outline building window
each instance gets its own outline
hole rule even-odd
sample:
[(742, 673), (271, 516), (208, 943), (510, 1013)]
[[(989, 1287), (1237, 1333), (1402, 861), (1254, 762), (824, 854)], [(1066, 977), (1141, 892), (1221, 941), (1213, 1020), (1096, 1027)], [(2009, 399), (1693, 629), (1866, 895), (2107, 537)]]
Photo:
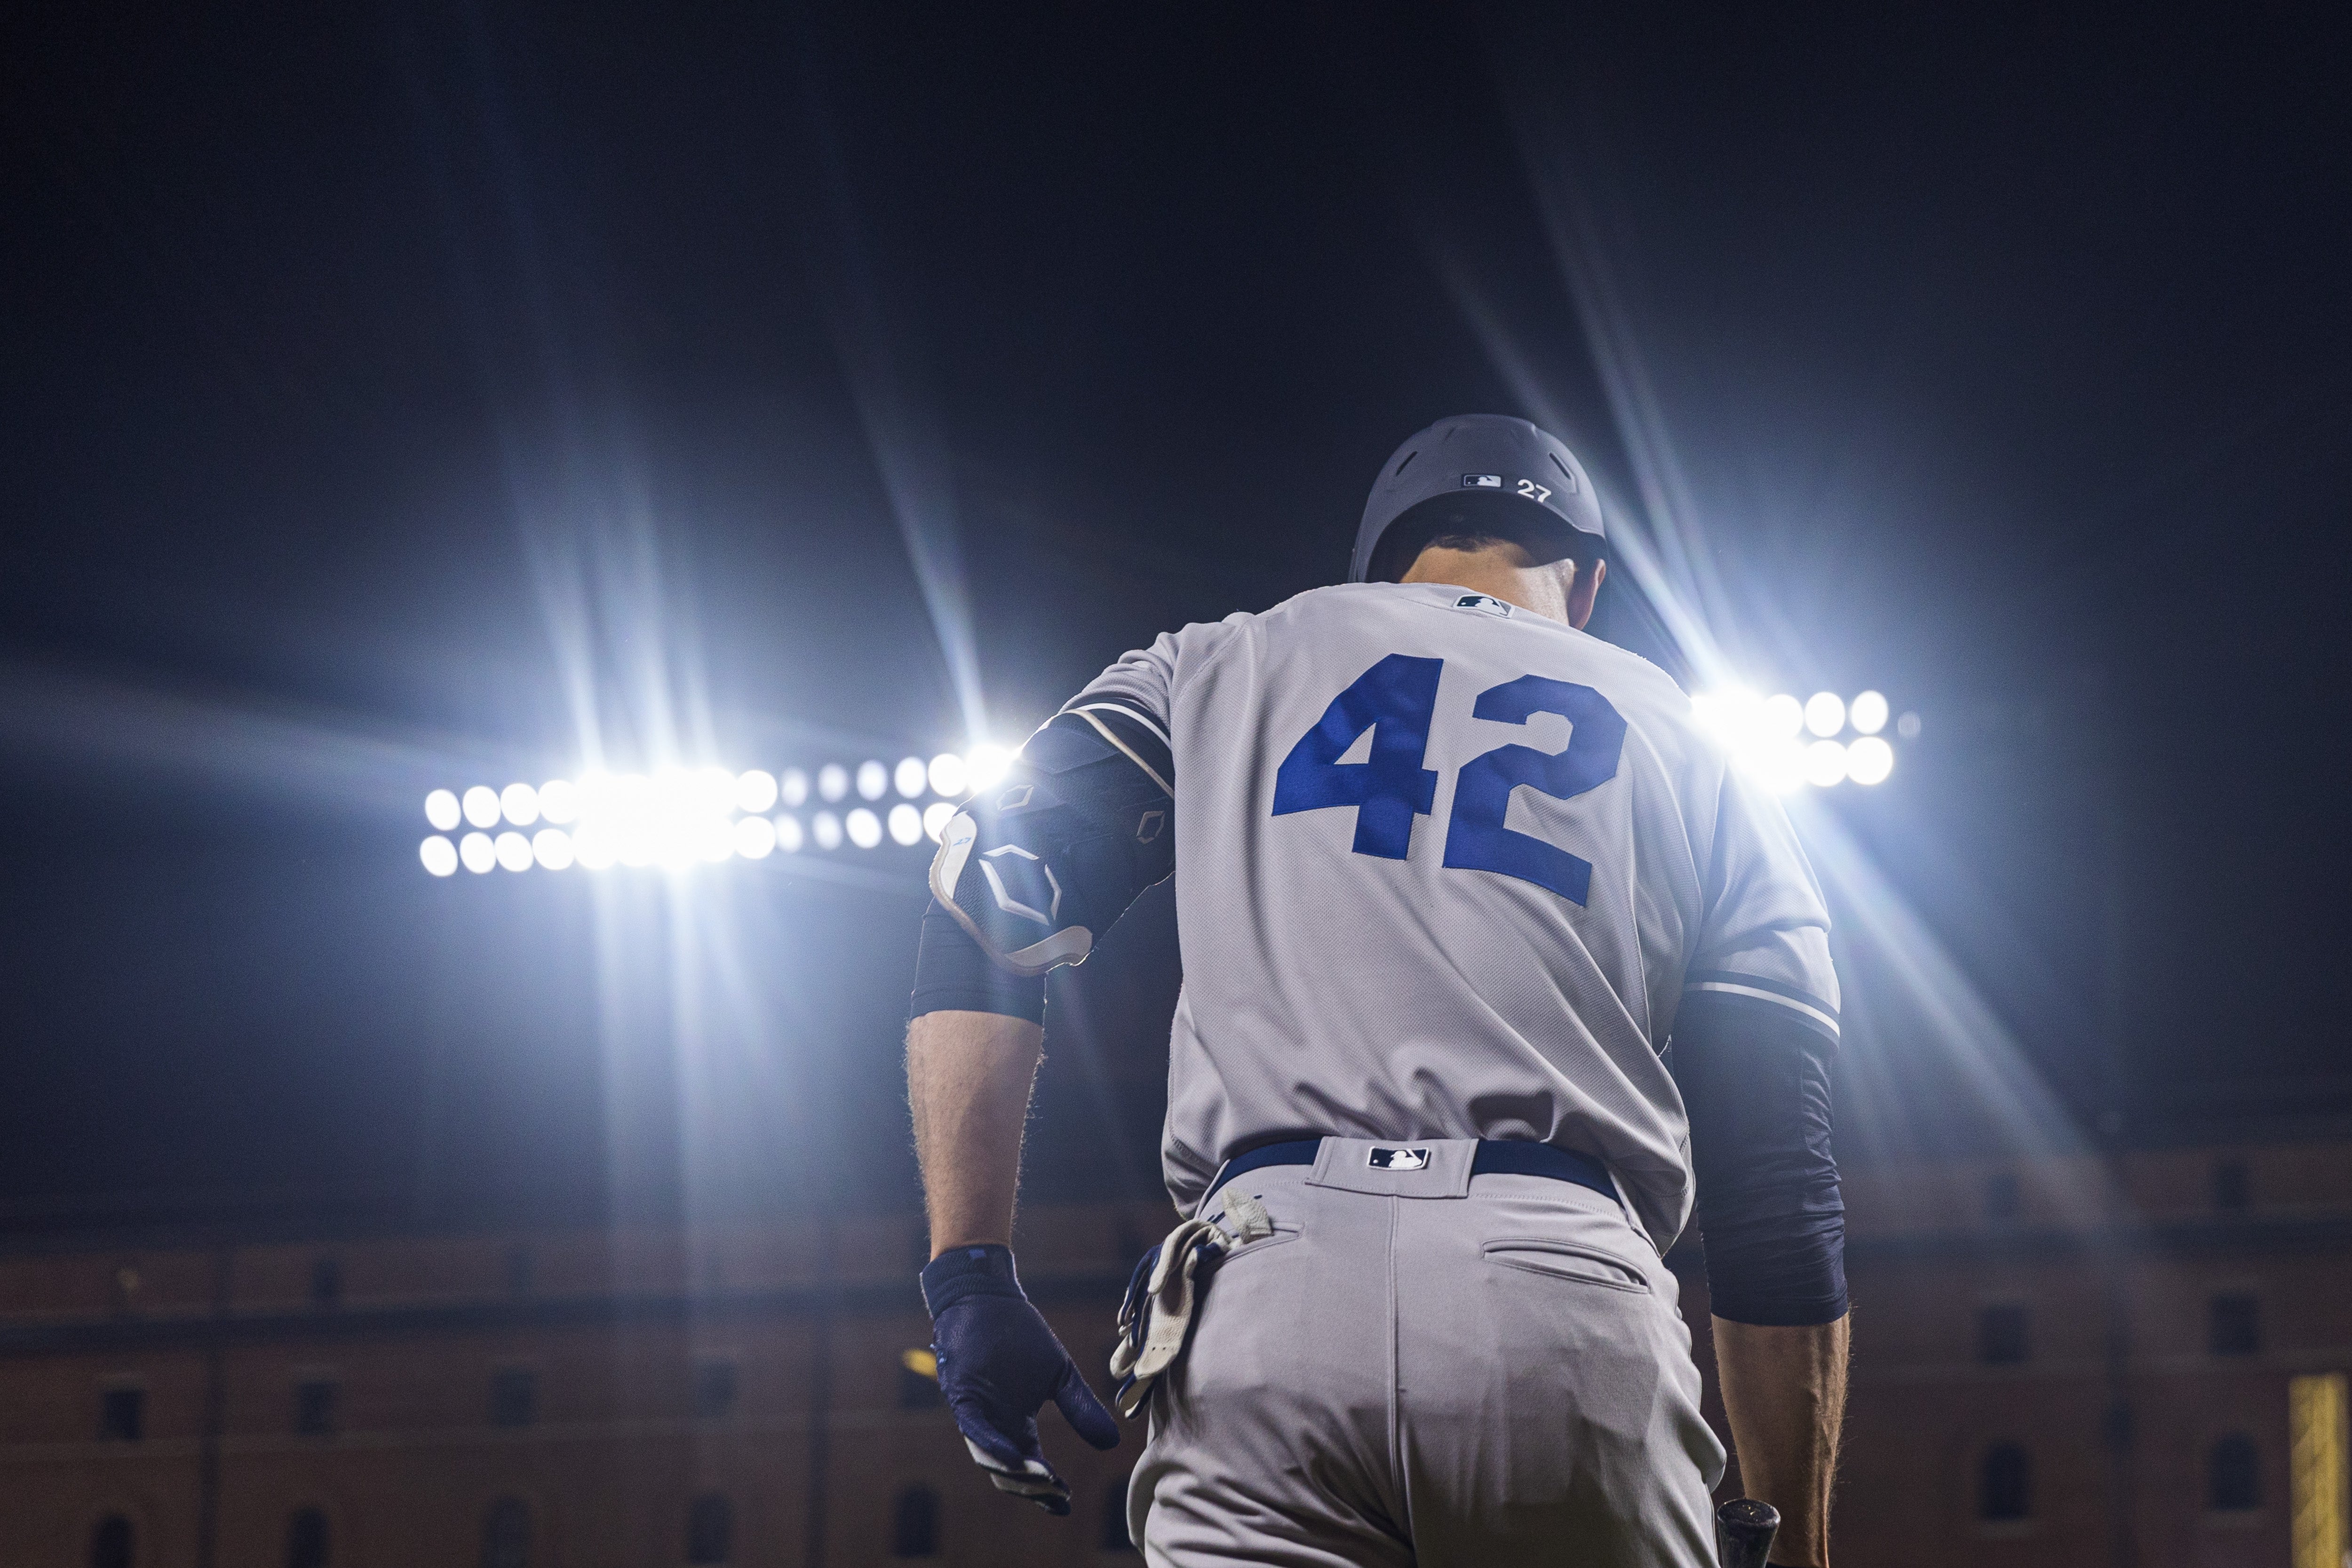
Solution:
[(538, 1373), (529, 1369), (509, 1368), (498, 1371), (493, 1377), (490, 1394), (490, 1420), (492, 1425), (503, 1427), (522, 1427), (531, 1426), (536, 1420)]
[(337, 1429), (339, 1384), (331, 1379), (307, 1379), (299, 1384), (296, 1392), (295, 1428), (298, 1434), (307, 1436), (332, 1436)]
[(892, 1556), (902, 1558), (933, 1557), (939, 1554), (939, 1495), (928, 1487), (915, 1486), (900, 1491), (894, 1501), (892, 1521)]
[(726, 1564), (731, 1559), (734, 1517), (730, 1500), (723, 1495), (712, 1493), (698, 1497), (691, 1505), (688, 1521), (687, 1561), (691, 1565)]
[(100, 1434), (102, 1440), (134, 1442), (142, 1439), (145, 1390), (135, 1387), (117, 1387), (105, 1390), (102, 1394)]
[(496, 1500), (485, 1513), (483, 1528), (482, 1568), (529, 1568), (531, 1524), (529, 1508), (520, 1499), (510, 1496)]
[(312, 1507), (298, 1510), (289, 1517), (287, 1538), (286, 1568), (329, 1568), (331, 1542), (328, 1518), (320, 1509)]
[(2015, 1220), (2021, 1212), (2021, 1201), (2018, 1177), (2012, 1173), (2002, 1172), (1989, 1176), (1984, 1184), (1983, 1200), (1987, 1218), (1997, 1223)]
[(2208, 1453), (2208, 1508), (2218, 1512), (2249, 1511), (2260, 1508), (2262, 1500), (2259, 1452), (2251, 1437), (2242, 1433), (2232, 1433), (2219, 1439)]
[(694, 1413), (698, 1419), (715, 1420), (732, 1415), (738, 1397), (738, 1370), (735, 1363), (728, 1360), (713, 1359), (698, 1362), (694, 1368), (693, 1394)]
[(2253, 1295), (2234, 1293), (2213, 1296), (2209, 1306), (2209, 1346), (2214, 1355), (2249, 1355), (2258, 1353), (2261, 1348), (2259, 1301)]
[(1985, 1521), (2016, 1521), (2031, 1517), (2031, 1458), (2025, 1449), (2018, 1444), (2004, 1441), (1990, 1447), (1982, 1458), (1979, 1479), (1979, 1516)]
[(2030, 1360), (2030, 1310), (2023, 1305), (2005, 1304), (1985, 1307), (1979, 1310), (1978, 1329), (1979, 1360), (1989, 1364), (2019, 1364)]
[(310, 1287), (310, 1301), (314, 1309), (324, 1310), (339, 1307), (342, 1300), (343, 1285), (341, 1263), (339, 1258), (325, 1256), (315, 1258), (311, 1267)]
[(121, 1514), (109, 1514), (100, 1521), (92, 1531), (89, 1553), (90, 1568), (136, 1568), (135, 1534), (131, 1520)]
[(2226, 1212), (2242, 1212), (2250, 1206), (2250, 1181), (2248, 1166), (2243, 1160), (2226, 1159), (2215, 1163), (2211, 1178), (2212, 1201), (2216, 1207)]
[(1128, 1481), (1121, 1479), (1108, 1484), (1104, 1495), (1104, 1511), (1099, 1539), (1100, 1550), (1108, 1553), (1133, 1553), (1138, 1550), (1129, 1534), (1127, 1517)]

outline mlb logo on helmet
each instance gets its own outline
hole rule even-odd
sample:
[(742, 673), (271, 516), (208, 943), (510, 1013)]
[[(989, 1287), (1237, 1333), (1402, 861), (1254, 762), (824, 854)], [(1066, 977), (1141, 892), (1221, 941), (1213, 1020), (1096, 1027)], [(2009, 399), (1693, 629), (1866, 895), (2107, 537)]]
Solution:
[(1422, 1170), (1429, 1164), (1430, 1152), (1427, 1148), (1392, 1148), (1374, 1147), (1368, 1152), (1368, 1165), (1374, 1169), (1402, 1171)]
[(1503, 476), (1496, 474), (1463, 474), (1462, 479), (1462, 488), (1502, 489), (1504, 485)]

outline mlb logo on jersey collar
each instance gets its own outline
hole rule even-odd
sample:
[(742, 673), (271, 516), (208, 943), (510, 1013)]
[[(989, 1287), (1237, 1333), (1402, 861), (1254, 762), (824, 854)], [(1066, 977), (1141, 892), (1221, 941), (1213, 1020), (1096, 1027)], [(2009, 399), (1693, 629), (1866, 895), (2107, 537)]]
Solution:
[(1475, 611), (1499, 617), (1507, 618), (1512, 615), (1512, 606), (1506, 602), (1487, 595), (1473, 593), (1462, 595), (1454, 601), (1452, 607)]
[(1367, 1152), (1368, 1165), (1374, 1170), (1413, 1171), (1425, 1168), (1429, 1164), (1430, 1152), (1427, 1148), (1401, 1148), (1373, 1147)]

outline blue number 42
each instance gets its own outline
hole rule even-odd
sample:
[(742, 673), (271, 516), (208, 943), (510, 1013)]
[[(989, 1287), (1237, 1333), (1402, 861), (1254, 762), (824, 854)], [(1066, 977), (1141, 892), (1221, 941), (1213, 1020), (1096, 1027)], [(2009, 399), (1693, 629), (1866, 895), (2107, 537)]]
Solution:
[[(1277, 770), (1273, 816), (1350, 805), (1358, 810), (1353, 852), (1395, 859), (1407, 858), (1413, 818), (1433, 812), (1438, 774), (1423, 765), (1443, 667), (1442, 659), (1390, 655), (1374, 664), (1333, 700), (1317, 723), (1294, 745)], [(1488, 689), (1475, 700), (1474, 718), (1522, 725), (1537, 712), (1556, 713), (1572, 725), (1570, 744), (1556, 754), (1517, 744), (1496, 747), (1459, 769), (1443, 861), (1447, 868), (1486, 870), (1532, 882), (1581, 906), (1588, 901), (1591, 863), (1505, 825), (1511, 793), (1523, 784), (1558, 800), (1579, 796), (1615, 775), (1622, 755), (1626, 722), (1593, 688), (1529, 674)], [(1369, 729), (1373, 733), (1368, 761), (1351, 763), (1339, 761)]]

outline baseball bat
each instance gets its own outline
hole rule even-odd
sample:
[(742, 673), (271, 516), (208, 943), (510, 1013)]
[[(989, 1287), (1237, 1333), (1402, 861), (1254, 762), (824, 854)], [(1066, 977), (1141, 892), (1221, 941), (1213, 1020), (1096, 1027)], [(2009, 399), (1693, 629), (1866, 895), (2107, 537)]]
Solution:
[(1726, 1502), (1715, 1512), (1718, 1556), (1721, 1568), (1766, 1568), (1768, 1554), (1780, 1521), (1779, 1512), (1770, 1505), (1756, 1500), (1742, 1498)]

